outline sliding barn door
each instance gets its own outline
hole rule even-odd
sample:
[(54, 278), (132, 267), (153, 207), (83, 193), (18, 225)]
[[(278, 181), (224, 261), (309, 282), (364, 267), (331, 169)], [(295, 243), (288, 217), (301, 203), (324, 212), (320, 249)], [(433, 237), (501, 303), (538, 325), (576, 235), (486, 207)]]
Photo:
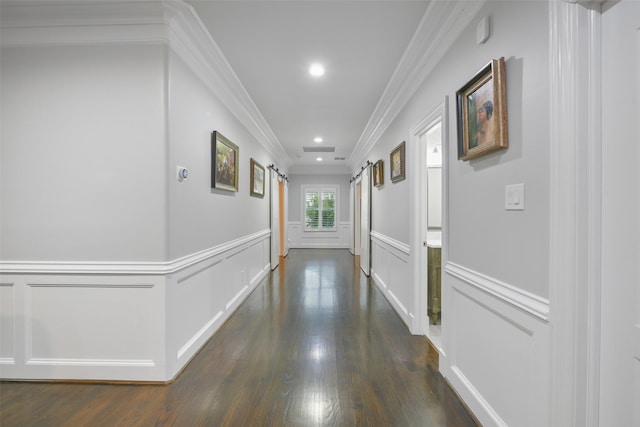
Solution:
[(278, 174), (274, 171), (270, 169), (270, 216), (271, 238), (270, 261), (270, 266), (273, 271), (279, 264), (280, 244), (280, 201), (279, 178)]
[(370, 166), (368, 166), (361, 172), (360, 193), (360, 215), (361, 213), (360, 221), (361, 255), (360, 253), (361, 268), (366, 275), (370, 276), (371, 250), (370, 240), (371, 220), (371, 185)]

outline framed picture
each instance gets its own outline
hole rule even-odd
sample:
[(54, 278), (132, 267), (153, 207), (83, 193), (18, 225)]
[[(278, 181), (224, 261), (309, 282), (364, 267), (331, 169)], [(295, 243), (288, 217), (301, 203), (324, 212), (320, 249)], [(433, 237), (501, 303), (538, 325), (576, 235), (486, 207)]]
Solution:
[(396, 147), (390, 154), (390, 174), (391, 182), (394, 183), (401, 181), (405, 179), (405, 141), (404, 141)]
[(250, 190), (250, 196), (256, 197), (263, 198), (265, 193), (265, 168), (257, 162), (251, 157), (250, 164), (250, 181), (251, 185)]
[(382, 159), (380, 159), (372, 166), (373, 184), (376, 187), (382, 186), (384, 184), (383, 163)]
[(500, 58), (489, 63), (470, 80), (467, 84), (457, 91), (458, 158), (465, 161), (494, 151), (508, 147), (508, 129), (506, 103), (505, 58)]
[(212, 143), (212, 147), (211, 151), (212, 155), (211, 187), (214, 188), (229, 191), (238, 191), (238, 169), (239, 147), (226, 138), (220, 132), (214, 131), (211, 139)]

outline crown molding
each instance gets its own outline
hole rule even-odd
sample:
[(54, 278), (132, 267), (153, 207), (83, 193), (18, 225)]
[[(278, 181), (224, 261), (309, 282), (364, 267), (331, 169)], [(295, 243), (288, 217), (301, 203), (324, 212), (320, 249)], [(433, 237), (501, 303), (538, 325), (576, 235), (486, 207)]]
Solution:
[(134, 0), (125, 2), (57, 0), (49, 1), (2, 1), (0, 17), (0, 41), (3, 46), (32, 46), (118, 44), (164, 44), (177, 54), (198, 77), (248, 130), (273, 158), (279, 159), (287, 168), (293, 163), (217, 45), (192, 7), (180, 0)]
[(407, 103), (412, 96), (433, 70), (450, 47), (479, 11), (486, 1), (482, 0), (469, 2), (447, 1), (435, 1), (431, 2), (379, 101), (355, 147), (346, 164), (351, 168), (355, 170)]
[(260, 112), (215, 41), (210, 34), (192, 6), (178, 0), (162, 2), (168, 14), (170, 31), (169, 38), (171, 48), (180, 56), (207, 87), (214, 92), (236, 117), (274, 158), (282, 162), (286, 169), (294, 164)]
[(13, 1), (2, 1), (0, 19), (0, 40), (3, 46), (15, 46), (34, 45), (38, 46), (143, 43), (168, 43), (165, 16), (161, 2), (152, 1), (122, 3), (89, 1), (33, 1), (29, 0)]

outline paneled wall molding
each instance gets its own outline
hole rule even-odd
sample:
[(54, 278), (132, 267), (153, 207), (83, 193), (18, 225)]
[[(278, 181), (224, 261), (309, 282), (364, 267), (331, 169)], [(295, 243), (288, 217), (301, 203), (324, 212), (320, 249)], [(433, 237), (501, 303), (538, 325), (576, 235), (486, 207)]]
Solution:
[(450, 263), (443, 274), (442, 299), (448, 301), (446, 309), (442, 311), (442, 339), (446, 341), (446, 362), (440, 364), (441, 372), (453, 386), (475, 415), (483, 426), (507, 426), (512, 425), (535, 426), (547, 425), (549, 415), (548, 404), (545, 398), (549, 388), (549, 378), (543, 374), (549, 370), (549, 341), (550, 323), (542, 319), (539, 313), (523, 309), (519, 303), (522, 298), (511, 294), (509, 298), (496, 295), (497, 291), (489, 292), (487, 287), (500, 288), (500, 292), (515, 292), (512, 287)]
[(469, 2), (458, 2), (436, 1), (430, 3), (413, 37), (403, 55), (364, 130), (347, 162), (351, 170), (355, 170), (365, 161), (365, 157), (407, 103), (418, 88), (430, 74), (450, 47), (475, 16), (485, 2), (484, 0)]
[(173, 274), (199, 263), (256, 241), (270, 238), (270, 229), (265, 229), (258, 232), (200, 251), (166, 262), (82, 262), (48, 261), (39, 262), (29, 261), (12, 261), (0, 262), (0, 273), (5, 274), (88, 274), (111, 275), (166, 275)]
[(408, 256), (411, 254), (411, 250), (409, 244), (404, 243), (394, 239), (390, 237), (376, 231), (370, 231), (371, 238), (377, 240), (402, 252)]
[(270, 230), (261, 231), (166, 263), (127, 264), (128, 269), (123, 269), (121, 264), (54, 264), (58, 269), (28, 263), (10, 273), (3, 271), (0, 286), (0, 310), (2, 314), (0, 325), (0, 378), (26, 380), (65, 380), (168, 381), (175, 377), (180, 371), (251, 292), (269, 273)]
[(410, 288), (405, 285), (410, 282), (411, 269), (410, 264), (411, 259), (409, 246), (379, 232), (371, 232), (371, 277), (375, 283), (410, 330), (415, 320), (415, 315), (412, 310), (414, 298)]
[(336, 231), (313, 231), (305, 232), (301, 221), (288, 221), (288, 232), (289, 244), (291, 248), (325, 248), (348, 249), (351, 229), (351, 222), (345, 221), (338, 222), (338, 227)]
[(452, 262), (448, 262), (444, 268), (445, 272), (486, 293), (531, 315), (545, 322), (549, 321), (549, 301), (545, 299), (511, 285)]
[(274, 158), (280, 159), (285, 167), (290, 167), (292, 163), (282, 146), (217, 45), (192, 7), (181, 0), (114, 2), (79, 2), (57, 1), (43, 2), (31, 0), (3, 1), (0, 17), (0, 40), (3, 46), (29, 46), (116, 44), (167, 44), (201, 80), (229, 109)]

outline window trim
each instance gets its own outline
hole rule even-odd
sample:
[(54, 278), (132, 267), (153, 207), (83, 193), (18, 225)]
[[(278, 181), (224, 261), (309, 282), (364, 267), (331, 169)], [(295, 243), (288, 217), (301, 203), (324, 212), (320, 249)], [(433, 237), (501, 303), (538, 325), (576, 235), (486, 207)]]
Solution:
[[(302, 219), (304, 232), (338, 232), (339, 216), (339, 200), (340, 194), (339, 192), (340, 186), (335, 184), (317, 184), (313, 185), (303, 185), (301, 188), (302, 210)], [(324, 191), (331, 191), (335, 193), (334, 216), (334, 224), (332, 228), (309, 228), (306, 224), (306, 195), (308, 191), (319, 192)]]

